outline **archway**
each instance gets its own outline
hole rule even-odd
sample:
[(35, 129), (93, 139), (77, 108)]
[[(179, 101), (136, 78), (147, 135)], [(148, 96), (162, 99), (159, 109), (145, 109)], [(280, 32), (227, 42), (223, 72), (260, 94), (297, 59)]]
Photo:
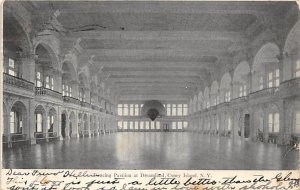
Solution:
[(40, 139), (45, 139), (46, 137), (46, 124), (45, 119), (46, 121), (45, 114), (45, 110), (42, 105), (38, 105), (35, 109), (35, 138)]
[(27, 125), (28, 119), (28, 113), (26, 107), (21, 101), (18, 101), (14, 103), (9, 114), (9, 132), (11, 137), (11, 141), (15, 141), (28, 139), (27, 138), (28, 133), (29, 135), (29, 130)]
[(64, 111), (61, 115), (61, 135), (64, 139), (66, 137), (66, 133), (67, 121), (67, 113), (65, 112)]

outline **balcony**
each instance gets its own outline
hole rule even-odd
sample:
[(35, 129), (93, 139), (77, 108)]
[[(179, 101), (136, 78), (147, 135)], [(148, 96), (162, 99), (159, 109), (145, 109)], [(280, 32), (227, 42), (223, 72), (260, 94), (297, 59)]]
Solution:
[(221, 109), (230, 105), (230, 102), (223, 102), (217, 105), (218, 110), (219, 109)]
[(42, 87), (35, 87), (35, 95), (38, 96), (46, 96), (61, 100), (62, 98), (62, 94), (60, 92), (54, 91), (53, 90)]
[(92, 105), (92, 109), (95, 110), (99, 110), (100, 108), (96, 105)]
[(279, 88), (277, 87), (270, 87), (272, 88), (267, 88), (254, 92), (253, 92), (249, 94), (249, 98), (253, 100), (255, 99), (268, 98), (268, 99), (274, 97), (279, 97)]
[(241, 96), (243, 97), (239, 97), (231, 100), (231, 104), (239, 104), (247, 102), (248, 98), (248, 96)]
[(18, 88), (24, 89), (29, 91), (34, 92), (34, 83), (28, 81), (24, 79), (20, 78), (4, 73), (3, 74), (3, 79), (4, 85), (8, 85)]
[(287, 80), (289, 81), (284, 81), (284, 82), (280, 84), (280, 97), (285, 98), (295, 96), (299, 96), (300, 94), (300, 78), (294, 78), (296, 79)]
[(87, 103), (88, 102), (81, 101), (80, 104), (83, 108), (84, 107), (91, 108), (91, 104)]
[(80, 105), (80, 101), (78, 99), (71, 97), (67, 96), (63, 96), (63, 100), (65, 103), (69, 103), (77, 105)]

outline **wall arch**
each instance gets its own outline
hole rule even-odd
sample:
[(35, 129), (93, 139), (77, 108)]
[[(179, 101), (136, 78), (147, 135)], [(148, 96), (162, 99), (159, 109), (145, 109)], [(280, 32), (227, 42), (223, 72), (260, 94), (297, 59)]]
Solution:
[(266, 76), (269, 71), (272, 71), (278, 68), (279, 68), (279, 60), (280, 50), (278, 46), (274, 43), (269, 42), (269, 43), (264, 44), (258, 51), (254, 59), (253, 65), (252, 68), (252, 89), (255, 91), (262, 89), (264, 87), (263, 84), (266, 83)]
[(243, 61), (235, 68), (233, 78), (233, 96), (234, 98), (239, 97), (239, 89), (241, 85), (246, 85), (246, 91), (248, 91), (249, 85), (248, 87), (249, 79), (250, 69), (249, 64), (245, 61)]
[(285, 42), (283, 54), (283, 81), (289, 80), (295, 77), (294, 72), (295, 63), (300, 59), (300, 45), (299, 41), (300, 37), (300, 20), (298, 20), (296, 24), (294, 26), (290, 31)]
[(225, 73), (222, 77), (221, 79), (220, 86), (220, 102), (224, 102), (225, 100), (225, 93), (229, 91), (231, 92), (231, 84), (232, 82), (231, 77), (229, 73)]

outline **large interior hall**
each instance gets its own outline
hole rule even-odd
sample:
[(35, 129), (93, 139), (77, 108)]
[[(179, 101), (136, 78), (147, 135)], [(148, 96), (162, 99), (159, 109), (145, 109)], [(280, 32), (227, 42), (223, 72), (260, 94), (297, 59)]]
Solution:
[(5, 1), (3, 8), (3, 68), (2, 141), (2, 167), (7, 168), (130, 169), (249, 170), (299, 170), (300, 108), (300, 23), (299, 5), (295, 2), (271, 2), (155, 1)]

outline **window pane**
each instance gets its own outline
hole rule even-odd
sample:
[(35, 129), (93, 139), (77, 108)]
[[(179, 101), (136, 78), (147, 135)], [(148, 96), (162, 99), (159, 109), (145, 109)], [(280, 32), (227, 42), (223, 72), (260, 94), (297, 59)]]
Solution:
[(145, 128), (148, 129), (149, 129), (149, 122), (147, 121), (145, 121)]
[(118, 121), (118, 128), (121, 129), (122, 129), (122, 121)]
[(181, 121), (179, 123), (178, 121), (177, 127), (179, 127), (177, 128), (181, 130), (183, 126)]
[(185, 121), (183, 123), (183, 127), (185, 130), (188, 126), (188, 123), (189, 122)]
[(156, 129), (160, 129), (160, 122), (156, 122)]
[(232, 126), (231, 122), (231, 118), (229, 116), (228, 121), (228, 126), (227, 127), (228, 131), (231, 131), (231, 127), (232, 129), (231, 124)]
[(167, 116), (171, 116), (171, 105), (169, 104), (167, 104)]
[(276, 78), (279, 78), (279, 69), (277, 69), (276, 68), (275, 73)]
[(122, 104), (118, 104), (118, 115), (121, 116), (123, 115), (123, 109)]
[(177, 105), (176, 104), (172, 104), (172, 116), (176, 116), (177, 114)]
[(128, 104), (124, 104), (123, 110), (123, 114), (124, 116), (128, 116)]
[(137, 130), (139, 127), (139, 122), (137, 121), (135, 121), (135, 129)]
[(140, 121), (140, 129), (144, 129), (144, 121)]
[(177, 110), (177, 114), (178, 116), (182, 116), (183, 112), (182, 113), (183, 109), (183, 105), (182, 104), (178, 104)]
[(36, 132), (42, 132), (42, 114), (38, 113), (36, 115)]
[(9, 58), (9, 65), (8, 74), (14, 76), (16, 75), (15, 70), (15, 63), (13, 59)]
[(139, 105), (137, 104), (135, 104), (135, 109), (134, 113), (135, 111), (134, 115), (137, 116), (139, 115)]
[(123, 129), (128, 129), (128, 122), (127, 121), (123, 121)]
[(279, 132), (279, 113), (275, 113), (274, 116), (274, 132)]
[(183, 109), (183, 114), (184, 116), (188, 114), (188, 111), (187, 104), (182, 105), (184, 106)]
[(10, 133), (15, 133), (15, 112), (11, 111), (13, 112), (10, 112)]
[(268, 118), (269, 132), (273, 132), (273, 114), (269, 114), (268, 117)]
[(175, 130), (176, 128), (176, 122), (172, 122), (172, 129)]
[(129, 113), (130, 116), (134, 116), (134, 105), (132, 104), (130, 104)]
[(129, 124), (129, 129), (133, 129), (133, 121), (130, 121)]
[(151, 129), (155, 129), (155, 122), (153, 121), (149, 122), (151, 123)]

